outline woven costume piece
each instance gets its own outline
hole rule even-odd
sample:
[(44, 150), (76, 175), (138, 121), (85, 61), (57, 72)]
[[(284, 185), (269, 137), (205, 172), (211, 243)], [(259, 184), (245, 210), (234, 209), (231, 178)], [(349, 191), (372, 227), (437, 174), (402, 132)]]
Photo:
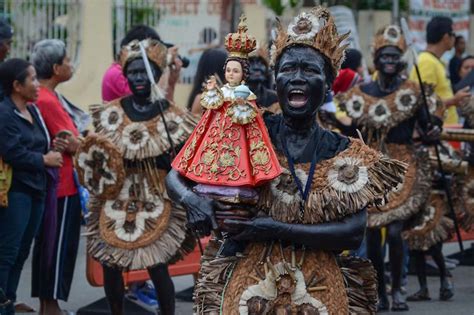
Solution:
[[(345, 93), (340, 93), (336, 97), (342, 110), (346, 112), (349, 117), (353, 119), (355, 124), (360, 127), (362, 132), (367, 135), (368, 143), (372, 145), (377, 145), (383, 142), (390, 129), (411, 118), (423, 107), (423, 101), (421, 91), (418, 85), (411, 81), (407, 80), (401, 84), (398, 90), (385, 97), (380, 98), (369, 95), (361, 91), (360, 86), (355, 86)], [(433, 114), (441, 105), (438, 99), (431, 93), (427, 95), (430, 110)], [(427, 91), (432, 93), (433, 89), (428, 88)]]
[[(155, 158), (170, 152), (170, 144), (164, 136), (165, 131), (161, 115), (145, 122), (133, 122), (127, 117), (120, 104), (120, 99), (105, 105), (97, 105), (90, 107), (97, 135), (86, 138), (76, 157), (80, 177), (85, 185), (91, 190), (90, 213), (88, 220), (88, 250), (91, 255), (102, 263), (126, 269), (141, 269), (161, 263), (168, 263), (171, 259), (178, 258), (193, 248), (193, 243), (185, 228), (186, 216), (184, 209), (173, 207), (166, 194), (164, 180), (167, 172), (156, 167)], [(194, 117), (171, 105), (164, 114), (173, 143), (178, 144), (183, 142), (190, 134), (195, 124)]]
[(0, 156), (0, 207), (7, 207), (8, 205), (8, 192), (10, 188), (12, 179), (12, 170), (11, 166), (10, 166), (4, 162), (2, 158)]
[[(107, 104), (90, 106), (96, 135), (85, 138), (76, 155), (76, 164), (81, 182), (90, 190), (90, 215), (87, 221), (87, 248), (90, 255), (101, 263), (127, 270), (142, 269), (172, 262), (193, 249), (194, 241), (186, 226), (186, 214), (185, 210), (172, 204), (167, 195), (164, 181), (167, 174), (167, 162), (172, 151), (163, 119), (163, 115), (173, 145), (179, 146), (189, 137), (196, 123), (195, 117), (170, 104), (150, 120), (142, 121), (132, 121), (124, 110), (123, 103), (126, 99), (119, 99)], [(149, 39), (142, 42), (149, 60), (159, 67), (166, 65), (166, 48), (160, 43)], [(141, 58), (138, 42), (133, 42), (122, 50), (122, 63), (124, 67), (133, 60)]]
[(474, 98), (471, 97), (469, 102), (466, 103), (461, 105), (459, 108), (461, 115), (466, 118), (467, 121), (472, 124), (473, 122), (474, 124)]
[[(361, 308), (368, 314), (375, 312), (376, 291), (375, 278), (370, 263), (354, 258), (340, 258), (345, 262), (341, 264), (331, 252), (313, 251), (300, 247), (284, 246), (278, 242), (265, 244), (252, 242), (245, 251), (243, 257), (214, 257), (219, 244), (211, 245), (203, 258), (200, 277), (195, 290), (195, 310), (197, 314), (209, 314), (216, 310), (221, 310), (222, 314), (255, 314), (248, 310), (257, 307), (277, 307), (289, 304), (294, 313), (314, 306), (322, 314), (360, 314)], [(402, 181), (405, 164), (397, 161), (387, 159), (358, 140), (353, 139), (348, 148), (331, 159), (323, 161), (317, 165), (311, 192), (302, 219), (299, 213), (301, 198), (297, 192), (296, 185), (285, 168), (282, 175), (263, 188), (259, 207), (266, 214), (279, 221), (294, 223), (314, 224), (338, 220), (355, 213), (366, 205), (376, 203), (382, 200), (385, 194)], [(294, 289), (289, 281), (289, 295), (274, 293), (282, 292), (284, 284), (275, 280), (285, 278), (297, 280)], [(308, 164), (298, 164), (295, 171), (303, 182), (309, 168)], [(286, 166), (285, 158), (280, 156), (282, 165)]]
[(432, 246), (438, 243), (446, 240), (450, 237), (454, 227), (454, 224), (452, 220), (446, 216), (449, 211), (446, 199), (445, 192), (433, 191), (432, 190), (428, 205), (409, 221), (407, 229), (402, 234), (408, 245), (411, 250), (421, 250), (426, 251)]
[(474, 227), (474, 168), (470, 165), (467, 174), (459, 175), (455, 177), (453, 192), (454, 202), (455, 203), (454, 207), (456, 212), (456, 216), (459, 223), (462, 228), (466, 231), (471, 231)]
[[(91, 255), (102, 263), (117, 266), (124, 269), (141, 269), (161, 263), (167, 263), (191, 250), (193, 243), (190, 236), (185, 233), (186, 214), (184, 209), (172, 206), (167, 197), (164, 182), (167, 172), (156, 166), (155, 158), (171, 152), (161, 115), (144, 122), (133, 122), (127, 117), (120, 104), (120, 99), (105, 105), (97, 105), (90, 107), (97, 136), (88, 137), (79, 150), (76, 163), (83, 182), (91, 191), (90, 214), (88, 221), (88, 250)], [(173, 143), (177, 144), (182, 143), (190, 134), (195, 124), (194, 117), (171, 105), (164, 114)], [(88, 183), (87, 178), (93, 178), (99, 183), (92, 186)], [(104, 189), (93, 189), (97, 187)]]
[(399, 220), (405, 220), (417, 213), (424, 207), (429, 197), (432, 183), (432, 169), (429, 160), (429, 155), (427, 150), (423, 148), (416, 149), (411, 146), (405, 145), (389, 144), (387, 147), (387, 155), (393, 158), (407, 163), (408, 167), (403, 183), (388, 195), (388, 203), (382, 206), (369, 208), (368, 227), (374, 228), (377, 227), (382, 227), (392, 222)]

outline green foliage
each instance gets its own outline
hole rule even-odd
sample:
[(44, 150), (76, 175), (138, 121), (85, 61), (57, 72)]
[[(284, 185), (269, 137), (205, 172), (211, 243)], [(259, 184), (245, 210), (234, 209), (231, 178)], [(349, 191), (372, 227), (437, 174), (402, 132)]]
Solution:
[[(280, 0), (264, 0), (263, 3), (274, 12), (277, 16), (281, 16), (286, 8), (286, 6), (282, 4), (282, 1)], [(292, 8), (297, 6), (301, 1), (299, 0), (289, 0), (289, 6)]]

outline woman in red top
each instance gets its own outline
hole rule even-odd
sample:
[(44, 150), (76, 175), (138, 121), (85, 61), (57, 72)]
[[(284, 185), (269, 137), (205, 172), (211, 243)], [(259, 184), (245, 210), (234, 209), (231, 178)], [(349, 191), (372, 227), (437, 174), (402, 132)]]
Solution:
[(32, 57), (32, 62), (36, 69), (40, 83), (40, 90), (37, 103), (51, 137), (58, 135), (62, 130), (71, 133), (67, 136), (69, 144), (63, 154), (64, 163), (59, 172), (59, 182), (57, 188), (57, 209), (46, 209), (42, 228), (35, 243), (33, 271), (32, 296), (40, 298), (41, 302), (40, 314), (63, 314), (56, 300), (60, 299), (66, 301), (70, 291), (79, 241), (81, 217), (81, 206), (78, 191), (74, 179), (74, 171), (72, 158), (79, 144), (79, 133), (73, 120), (63, 103), (67, 101), (54, 91), (58, 85), (70, 79), (73, 73), (73, 69), (64, 44), (61, 40), (49, 39), (38, 42), (35, 46)]

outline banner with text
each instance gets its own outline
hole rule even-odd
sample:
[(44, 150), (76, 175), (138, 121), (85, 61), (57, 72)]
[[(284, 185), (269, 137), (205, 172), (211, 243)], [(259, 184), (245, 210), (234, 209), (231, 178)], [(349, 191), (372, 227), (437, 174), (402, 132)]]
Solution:
[(426, 47), (426, 26), (433, 16), (446, 16), (451, 18), (454, 21), (453, 28), (456, 35), (462, 35), (466, 40), (469, 39), (469, 22), (470, 0), (410, 0), (410, 10), (409, 25), (415, 41), (415, 46), (418, 51), (424, 50)]

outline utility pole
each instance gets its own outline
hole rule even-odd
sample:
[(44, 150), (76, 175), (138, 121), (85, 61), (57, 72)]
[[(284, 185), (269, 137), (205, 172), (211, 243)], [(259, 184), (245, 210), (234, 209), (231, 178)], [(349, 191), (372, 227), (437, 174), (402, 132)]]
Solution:
[(392, 0), (392, 24), (398, 24), (399, 16), (399, 0)]

